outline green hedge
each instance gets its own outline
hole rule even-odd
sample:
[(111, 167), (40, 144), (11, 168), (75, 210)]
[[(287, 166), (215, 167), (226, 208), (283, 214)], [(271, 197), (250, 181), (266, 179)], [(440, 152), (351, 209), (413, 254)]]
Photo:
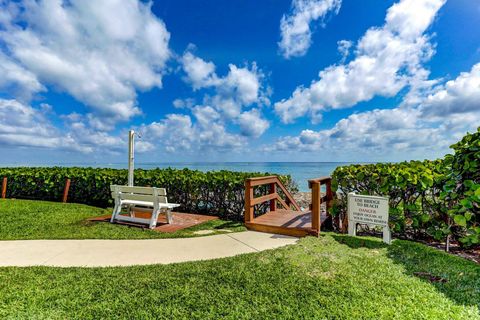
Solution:
[(468, 134), (459, 142), (451, 146), (455, 153), (439, 160), (414, 161), (397, 163), (384, 163), (364, 165), (354, 165), (339, 167), (334, 171), (332, 186), (339, 196), (332, 211), (334, 215), (339, 215), (343, 217), (346, 213), (346, 196), (350, 191), (358, 194), (388, 196), (390, 209), (390, 226), (395, 233), (413, 238), (420, 238), (426, 236), (443, 239), (452, 237), (467, 246), (480, 244), (480, 127), (476, 133)]
[[(148, 170), (135, 169), (135, 185), (142, 186), (166, 187), (169, 201), (181, 204), (180, 211), (186, 212), (216, 215), (226, 219), (243, 220), (244, 202), (244, 180), (249, 177), (269, 175), (268, 173), (251, 173), (224, 171), (218, 171), (204, 172), (186, 169), (181, 170), (168, 168)], [(112, 206), (113, 201), (110, 192), (110, 184), (127, 185), (127, 170), (116, 169), (67, 167), (41, 167), (35, 168), (20, 167), (16, 168), (0, 168), (0, 177), (8, 177), (7, 198), (18, 198), (57, 201), (61, 201), (66, 178), (71, 178), (71, 185), (68, 198), (68, 202), (82, 203), (102, 207)], [(279, 176), (291, 191), (295, 191), (295, 186), (290, 176)], [(256, 191), (256, 196), (266, 194), (268, 189), (259, 187)]]
[(448, 218), (444, 224), (444, 228), (450, 228), (453, 226), (460, 235), (459, 241), (468, 246), (480, 244), (480, 126), (476, 133), (468, 134), (457, 143), (450, 147), (455, 151), (454, 155), (447, 155), (445, 158), (445, 180), (440, 195), (440, 199), (445, 205), (440, 208), (441, 213)]
[(380, 195), (389, 197), (390, 217), (390, 226), (394, 232), (400, 233), (407, 232), (411, 233), (426, 232), (430, 222), (434, 215), (436, 206), (433, 200), (438, 192), (437, 187), (442, 183), (443, 175), (443, 164), (441, 160), (431, 161), (416, 161), (397, 163), (384, 163), (364, 165), (355, 165), (339, 167), (334, 171), (332, 186), (341, 195), (337, 201), (337, 209), (341, 213), (346, 213), (346, 195), (351, 192), (364, 195)]

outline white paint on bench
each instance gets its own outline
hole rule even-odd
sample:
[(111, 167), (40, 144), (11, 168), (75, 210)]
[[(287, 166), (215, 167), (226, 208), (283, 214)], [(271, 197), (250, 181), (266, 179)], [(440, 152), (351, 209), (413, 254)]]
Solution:
[[(123, 221), (148, 224), (151, 229), (156, 227), (158, 216), (161, 211), (165, 211), (167, 216), (167, 221), (169, 224), (173, 222), (171, 210), (181, 205), (173, 203), (168, 203), (168, 201), (165, 188), (145, 187), (127, 186), (111, 185), (112, 196), (115, 201), (115, 205), (110, 222), (119, 221)], [(133, 216), (132, 213), (135, 206), (138, 206), (152, 208), (152, 214), (150, 219), (138, 218)], [(121, 215), (120, 213), (123, 206), (128, 206), (130, 216)]]

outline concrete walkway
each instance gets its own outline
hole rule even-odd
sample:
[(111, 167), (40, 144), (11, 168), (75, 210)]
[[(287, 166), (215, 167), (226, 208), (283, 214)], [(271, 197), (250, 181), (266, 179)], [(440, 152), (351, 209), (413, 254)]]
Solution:
[(240, 254), (256, 252), (268, 249), (276, 248), (295, 243), (298, 238), (257, 232), (248, 231), (242, 232), (192, 238), (133, 240), (24, 240), (0, 241), (0, 266), (44, 266), (67, 267), (95, 267), (122, 266), (175, 263), (179, 262), (205, 260), (233, 256)]

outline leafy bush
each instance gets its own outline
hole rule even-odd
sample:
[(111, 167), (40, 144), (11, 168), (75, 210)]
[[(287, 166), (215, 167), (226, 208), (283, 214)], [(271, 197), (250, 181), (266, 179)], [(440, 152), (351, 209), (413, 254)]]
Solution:
[(468, 246), (480, 243), (480, 126), (476, 133), (468, 134), (457, 143), (451, 146), (455, 152), (454, 155), (447, 155), (445, 158), (445, 180), (440, 197), (446, 204), (440, 209), (449, 218), (447, 222), (448, 227), (454, 226), (459, 227), (451, 229), (451, 233), (456, 233), (462, 243)]
[(334, 171), (333, 176), (332, 188), (339, 196), (332, 211), (336, 215), (345, 215), (347, 210), (346, 195), (351, 192), (366, 195), (377, 195), (389, 197), (390, 217), (390, 227), (394, 232), (416, 238), (428, 235), (440, 240), (452, 235), (462, 243), (468, 246), (480, 243), (480, 163), (480, 127), (475, 134), (468, 134), (459, 142), (451, 146), (456, 153), (452, 155), (446, 155), (444, 159), (436, 160), (415, 161), (396, 163), (383, 163), (363, 165), (354, 165), (339, 167)]
[[(270, 174), (223, 171), (204, 172), (186, 169), (181, 170), (168, 168), (148, 170), (135, 169), (135, 185), (163, 187), (167, 189), (168, 201), (181, 204), (180, 210), (186, 212), (217, 215), (223, 218), (242, 220), (244, 208), (244, 182), (246, 178)], [(0, 168), (0, 177), (8, 177), (7, 198), (19, 198), (57, 201), (61, 200), (66, 179), (71, 178), (71, 185), (68, 198), (68, 202), (82, 203), (102, 207), (112, 206), (113, 202), (110, 191), (110, 184), (127, 185), (127, 170), (96, 168), (63, 167), (37, 168), (21, 167), (17, 168)], [(291, 176), (280, 176), (281, 180), (290, 188), (295, 188)], [(267, 187), (256, 189), (256, 196), (266, 194)]]
[(337, 210), (342, 213), (346, 213), (347, 199), (346, 195), (351, 192), (364, 195), (379, 195), (389, 197), (390, 217), (390, 227), (395, 232), (407, 232), (412, 233), (425, 232), (435, 214), (433, 198), (443, 176), (443, 166), (441, 160), (427, 161), (415, 161), (396, 163), (385, 163), (362, 165), (355, 165), (339, 167), (333, 173), (332, 189), (342, 194), (337, 201)]

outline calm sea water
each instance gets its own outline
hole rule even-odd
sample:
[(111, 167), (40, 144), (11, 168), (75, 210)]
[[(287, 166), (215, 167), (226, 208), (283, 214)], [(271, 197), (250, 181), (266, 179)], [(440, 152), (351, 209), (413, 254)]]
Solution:
[[(189, 163), (185, 162), (183, 163), (136, 163), (134, 167), (138, 168), (149, 169), (158, 167), (163, 168), (171, 167), (180, 169), (185, 168), (193, 169), (203, 171), (222, 170), (226, 170), (248, 172), (266, 172), (278, 174), (290, 174), (298, 184), (300, 191), (309, 191), (307, 179), (311, 179), (329, 175), (339, 166), (353, 164), (351, 163), (329, 162), (211, 162), (205, 163), (195, 162)], [(108, 165), (96, 165), (101, 167), (126, 168), (126, 164), (110, 164)]]

